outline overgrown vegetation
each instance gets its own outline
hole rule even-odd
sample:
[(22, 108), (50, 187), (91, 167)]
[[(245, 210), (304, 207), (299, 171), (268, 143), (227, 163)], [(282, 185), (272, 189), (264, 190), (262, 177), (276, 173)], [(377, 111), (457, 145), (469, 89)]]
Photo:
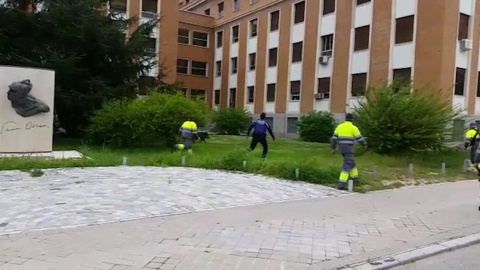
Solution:
[(244, 109), (238, 108), (227, 107), (223, 107), (216, 110), (212, 111), (212, 115), (211, 119), (213, 126), (214, 131), (221, 134), (236, 135), (246, 132), (251, 119), (249, 112)]
[(207, 107), (203, 101), (188, 99), (180, 94), (165, 94), (154, 92), (149, 92), (147, 96), (141, 99), (131, 100), (124, 99), (120, 100), (109, 101), (104, 104), (101, 109), (96, 112), (91, 119), (91, 124), (87, 130), (89, 141), (96, 144), (105, 144), (114, 147), (142, 147), (156, 145), (167, 146), (171, 146), (175, 143), (179, 128), (185, 120), (193, 120), (200, 126), (204, 124), (207, 111)]
[[(152, 67), (157, 65), (154, 54), (148, 53), (149, 37), (157, 23), (157, 19), (144, 23), (135, 31), (130, 31), (136, 18), (126, 20), (112, 14), (106, 16), (105, 9), (106, 0), (8, 0), (0, 2), (0, 41), (0, 65), (9, 65), (44, 68), (55, 70), (55, 109), (61, 124), (67, 131), (69, 136), (80, 137), (93, 111), (99, 108), (104, 101), (114, 98), (135, 98), (138, 92), (137, 81), (140, 76), (147, 74)], [(38, 82), (32, 81), (34, 89)]]
[(331, 113), (327, 112), (312, 112), (307, 115), (302, 116), (298, 124), (300, 138), (306, 141), (313, 142), (320, 142), (325, 143), (329, 142), (332, 135), (335, 129), (337, 122)]
[(414, 89), (404, 84), (400, 86), (395, 82), (382, 88), (369, 88), (365, 100), (361, 101), (359, 107), (354, 111), (357, 116), (355, 121), (361, 131), (368, 139), (369, 148), (375, 152), (381, 154), (407, 154), (416, 153), (424, 151), (440, 150), (444, 143), (445, 135), (449, 133), (448, 126), (459, 113), (452, 111), (450, 103), (436, 93), (427, 89)]

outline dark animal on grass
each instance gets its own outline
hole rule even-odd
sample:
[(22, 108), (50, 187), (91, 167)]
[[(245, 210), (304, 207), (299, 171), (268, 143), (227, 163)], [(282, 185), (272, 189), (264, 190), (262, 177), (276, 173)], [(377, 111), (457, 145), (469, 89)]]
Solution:
[(201, 141), (199, 142), (203, 142), (206, 143), (205, 139), (209, 138), (209, 136), (208, 132), (199, 131), (201, 132), (197, 132), (197, 136), (195, 137), (194, 137), (193, 141), (195, 142), (199, 140)]

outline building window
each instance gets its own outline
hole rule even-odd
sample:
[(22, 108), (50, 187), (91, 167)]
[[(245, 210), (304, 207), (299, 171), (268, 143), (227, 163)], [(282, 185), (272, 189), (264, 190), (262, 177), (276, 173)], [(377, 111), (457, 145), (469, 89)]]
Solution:
[(290, 84), (290, 100), (292, 101), (296, 101), (300, 100), (300, 91), (301, 81), (291, 81)]
[(480, 97), (480, 72), (478, 73), (477, 82), (477, 90), (476, 97)]
[(357, 0), (357, 5), (360, 5), (366, 3), (371, 2), (371, 0)]
[(459, 23), (458, 30), (458, 40), (467, 39), (468, 39), (469, 25), (470, 16), (465, 14), (460, 13)]
[(249, 54), (249, 70), (255, 70), (256, 66), (256, 53), (253, 53)]
[(127, 9), (127, 0), (111, 0), (110, 3), (110, 12), (115, 13), (126, 13)]
[(466, 69), (456, 67), (455, 87), (454, 94), (456, 95), (460, 95), (460, 96), (464, 95), (465, 78), (466, 70)]
[(330, 35), (325, 35), (321, 37), (321, 43), (322, 45), (321, 56), (332, 56), (333, 48), (334, 35), (332, 34), (328, 34)]
[(290, 134), (296, 134), (298, 132), (298, 128), (297, 126), (298, 122), (298, 118), (294, 117), (288, 117), (287, 120), (287, 133)]
[(330, 77), (325, 77), (327, 78), (319, 78), (318, 81), (318, 86), (317, 93), (322, 95), (323, 100), (324, 99), (328, 99), (330, 96)]
[(266, 117), (265, 120), (269, 125), (272, 130), (273, 130), (273, 126), (274, 120), (273, 122), (273, 117)]
[(296, 42), (298, 43), (294, 43), (292, 47), (292, 63), (299, 62), (303, 61), (302, 60), (303, 52), (303, 42)]
[(210, 14), (210, 9), (206, 9), (204, 12), (205, 15), (209, 16)]
[(236, 88), (230, 88), (230, 98), (229, 107), (236, 107)]
[(191, 89), (190, 94), (190, 96), (192, 99), (205, 100), (205, 90), (201, 89)]
[(187, 90), (189, 89), (185, 88), (182, 88), (178, 91), (182, 93), (184, 97), (187, 97)]
[(222, 62), (220, 61), (216, 61), (216, 75), (217, 77), (221, 76), (222, 66)]
[(191, 72), (192, 75), (205, 76), (207, 76), (207, 64), (206, 62), (192, 61)]
[(233, 57), (232, 59), (231, 57), (231, 72), (232, 74), (236, 74), (237, 73), (238, 65), (238, 59), (237, 57)]
[(336, 0), (324, 0), (323, 3), (323, 15), (326, 15), (335, 12), (335, 5)]
[(219, 48), (223, 46), (223, 31), (218, 31), (216, 35), (217, 35), (217, 41), (216, 39), (217, 48)]
[(367, 73), (359, 73), (357, 74), (352, 74), (351, 91), (351, 95), (354, 96), (364, 96), (366, 91), (367, 79)]
[(270, 13), (270, 31), (275, 31), (279, 29), (279, 18), (280, 12), (278, 11), (273, 11), (275, 12)]
[(208, 47), (208, 33), (200, 32), (193, 31), (192, 36), (192, 44), (196, 46), (207, 47)]
[(158, 11), (158, 0), (142, 0), (142, 16), (144, 17), (148, 17), (153, 18)]
[(369, 48), (369, 33), (370, 27), (368, 24), (367, 26), (359, 27), (360, 28), (355, 28), (355, 36), (354, 51), (356, 51), (365, 50)]
[(270, 49), (269, 50), (269, 67), (272, 67), (277, 66), (278, 49), (279, 48), (272, 48)]
[(180, 74), (188, 74), (189, 65), (189, 61), (184, 59), (177, 59), (177, 73)]
[(414, 23), (414, 15), (396, 19), (395, 44), (399, 44), (413, 41)]
[(233, 0), (233, 10), (234, 12), (240, 10), (240, 1), (238, 0)]
[(224, 3), (222, 2), (218, 4), (218, 17), (220, 18), (224, 16)]
[(299, 2), (294, 5), (294, 24), (304, 22), (305, 18), (305, 1), (301, 1), (303, 2)]
[(258, 23), (258, 19), (254, 19), (250, 21), (250, 37), (256, 37), (257, 35)]
[(180, 28), (179, 30), (178, 28), (178, 43), (183, 44), (189, 44), (189, 40), (190, 32), (188, 29), (184, 29)]
[(393, 80), (401, 86), (406, 86), (410, 85), (411, 81), (411, 68), (403, 68), (401, 69), (394, 69), (393, 72)]
[(144, 55), (150, 57), (156, 55), (156, 44), (157, 40), (154, 38), (147, 38), (146, 45), (144, 51)]
[(247, 88), (248, 100), (247, 98), (248, 103), (253, 103), (254, 101), (254, 91), (255, 87), (253, 86), (248, 86)]
[(216, 90), (214, 90), (214, 105), (219, 105), (220, 103), (220, 90), (218, 89)]
[(276, 90), (276, 84), (274, 83), (270, 84), (268, 84), (267, 87), (266, 102), (275, 102)]
[(234, 43), (238, 42), (239, 38), (239, 26), (237, 25), (232, 27), (232, 43)]

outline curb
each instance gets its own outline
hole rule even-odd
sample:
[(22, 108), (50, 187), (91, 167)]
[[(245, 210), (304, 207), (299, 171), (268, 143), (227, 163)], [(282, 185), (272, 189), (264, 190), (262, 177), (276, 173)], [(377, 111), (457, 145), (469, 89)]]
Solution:
[(439, 242), (437, 242), (402, 252), (362, 262), (345, 266), (337, 269), (338, 270), (378, 270), (391, 269), (391, 268), (406, 264), (442, 253), (458, 249), (480, 243), (480, 233), (467, 236), (462, 236)]

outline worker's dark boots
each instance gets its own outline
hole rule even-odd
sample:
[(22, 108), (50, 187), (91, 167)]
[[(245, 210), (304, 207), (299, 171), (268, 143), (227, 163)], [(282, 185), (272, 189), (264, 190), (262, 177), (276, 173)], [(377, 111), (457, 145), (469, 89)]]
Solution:
[(340, 190), (347, 190), (347, 182), (345, 182), (339, 181), (337, 185), (337, 189)]
[(358, 185), (359, 181), (359, 179), (357, 178), (353, 178), (352, 181), (353, 181), (353, 185)]

